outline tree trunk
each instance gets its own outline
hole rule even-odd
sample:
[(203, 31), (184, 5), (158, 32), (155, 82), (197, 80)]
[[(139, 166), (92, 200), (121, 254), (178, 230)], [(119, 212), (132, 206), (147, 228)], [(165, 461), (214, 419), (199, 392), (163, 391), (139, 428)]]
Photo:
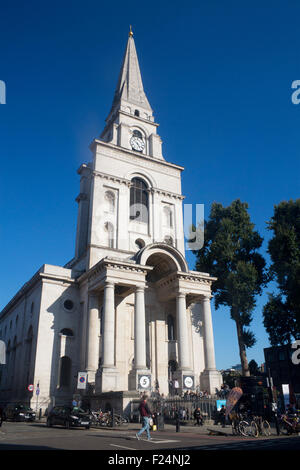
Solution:
[(242, 326), (238, 320), (234, 320), (236, 321), (237, 335), (238, 336), (239, 352), (241, 361), (242, 371), (242, 375), (245, 376), (250, 376), (250, 372), (249, 370), (247, 357), (246, 353), (246, 349), (245, 345), (243, 341), (243, 330)]

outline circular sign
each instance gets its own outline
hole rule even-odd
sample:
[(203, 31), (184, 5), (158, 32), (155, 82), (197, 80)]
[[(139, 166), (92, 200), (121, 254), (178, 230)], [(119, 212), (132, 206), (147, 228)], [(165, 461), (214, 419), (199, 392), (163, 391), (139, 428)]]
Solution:
[(80, 376), (79, 380), (81, 384), (82, 383), (85, 383), (86, 378), (84, 377), (86, 376)]
[(184, 384), (186, 388), (192, 388), (193, 386), (193, 378), (189, 376), (188, 376), (184, 378)]
[(150, 380), (149, 376), (144, 375), (146, 376), (141, 376), (139, 379), (139, 383), (142, 389), (143, 388), (148, 388), (150, 385)]
[(34, 386), (35, 385), (31, 384), (27, 387), (28, 389), (28, 391), (32, 392), (34, 390)]

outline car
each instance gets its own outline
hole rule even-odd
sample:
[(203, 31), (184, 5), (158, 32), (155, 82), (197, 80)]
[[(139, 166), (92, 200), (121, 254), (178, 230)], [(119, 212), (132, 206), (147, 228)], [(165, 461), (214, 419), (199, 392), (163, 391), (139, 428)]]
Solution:
[(91, 422), (90, 415), (80, 408), (76, 407), (62, 406), (56, 406), (48, 413), (47, 420), (47, 426), (50, 427), (54, 425), (62, 425), (67, 428), (74, 427), (84, 427), (89, 430)]
[(18, 421), (34, 421), (36, 418), (36, 414), (28, 405), (20, 403), (16, 403), (18, 404), (10, 404), (5, 407), (3, 411), (3, 419), (5, 420)]

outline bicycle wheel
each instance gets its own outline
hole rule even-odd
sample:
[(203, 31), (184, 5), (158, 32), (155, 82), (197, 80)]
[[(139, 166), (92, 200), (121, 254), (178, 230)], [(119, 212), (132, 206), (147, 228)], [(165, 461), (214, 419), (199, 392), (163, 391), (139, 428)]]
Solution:
[(249, 434), (253, 437), (258, 437), (259, 435), (258, 427), (256, 423), (254, 422), (256, 421), (251, 421), (250, 426), (251, 432), (250, 430), (251, 434)]
[(263, 435), (268, 436), (272, 435), (271, 434), (271, 430), (269, 422), (266, 420), (264, 420), (262, 424), (262, 431)]
[(244, 436), (247, 437), (249, 436), (250, 424), (250, 423), (244, 420), (241, 420), (238, 426), (239, 433)]

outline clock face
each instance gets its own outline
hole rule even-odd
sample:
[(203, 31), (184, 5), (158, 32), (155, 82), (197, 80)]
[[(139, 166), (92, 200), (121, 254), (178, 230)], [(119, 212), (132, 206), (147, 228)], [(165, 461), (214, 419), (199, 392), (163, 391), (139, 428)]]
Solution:
[(188, 376), (184, 376), (184, 384), (186, 388), (192, 388), (194, 383), (193, 378), (194, 377)]
[(145, 146), (145, 144), (142, 138), (136, 135), (133, 135), (130, 140), (130, 143), (133, 150), (141, 152), (144, 150)]

